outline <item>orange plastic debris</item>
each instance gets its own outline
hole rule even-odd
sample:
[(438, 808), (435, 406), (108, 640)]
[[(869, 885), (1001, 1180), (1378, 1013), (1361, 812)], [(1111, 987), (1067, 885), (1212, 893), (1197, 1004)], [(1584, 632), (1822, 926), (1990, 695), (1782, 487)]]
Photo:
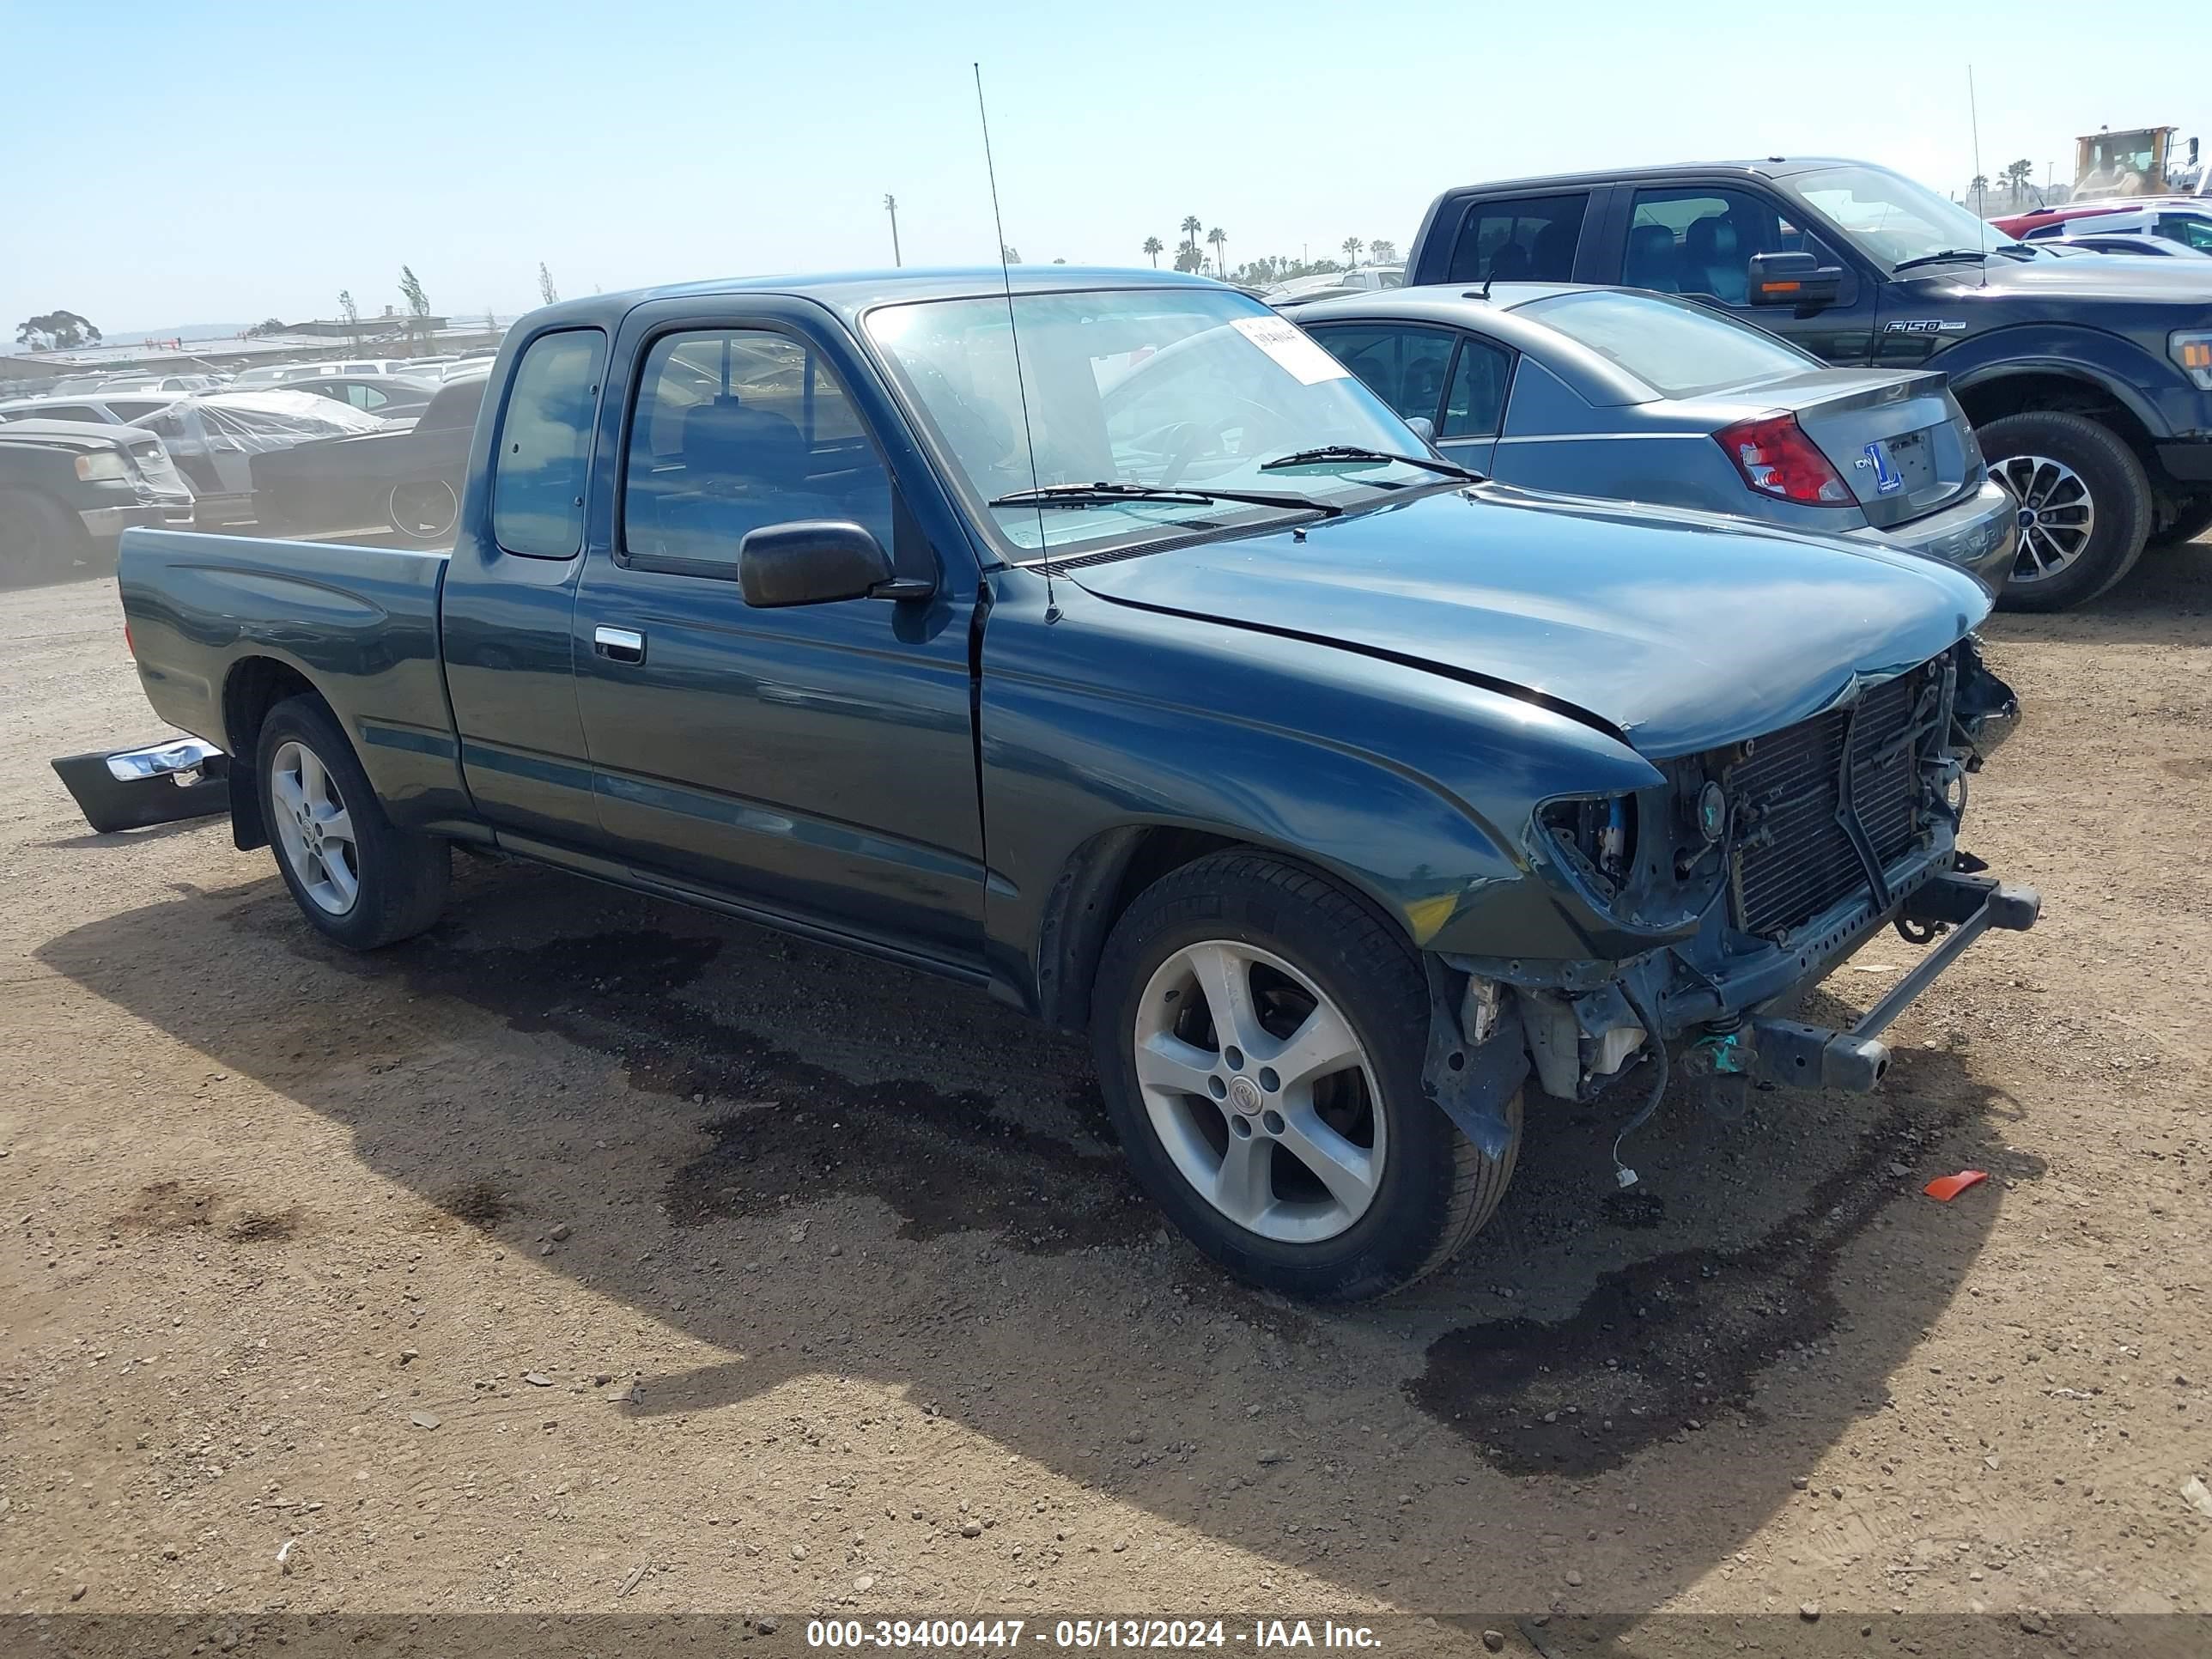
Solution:
[(1948, 1202), (1960, 1193), (1988, 1179), (1987, 1171), (1968, 1169), (1952, 1175), (1942, 1176), (1929, 1182), (1923, 1189), (1926, 1194), (1940, 1201)]

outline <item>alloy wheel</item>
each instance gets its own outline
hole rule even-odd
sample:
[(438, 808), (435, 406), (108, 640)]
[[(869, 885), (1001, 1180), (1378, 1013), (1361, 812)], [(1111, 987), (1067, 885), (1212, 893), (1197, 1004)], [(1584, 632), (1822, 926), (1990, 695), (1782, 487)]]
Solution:
[(349, 816), (336, 781), (326, 766), (305, 744), (292, 739), (279, 746), (273, 758), (270, 791), (276, 835), (289, 868), (311, 902), (331, 915), (344, 915), (356, 902), (360, 887), (360, 854)]
[(2019, 551), (2010, 581), (2025, 586), (2046, 580), (2071, 566), (2087, 548), (2096, 524), (2095, 505), (2085, 479), (2063, 463), (2045, 456), (2021, 454), (1991, 463), (1989, 475), (2008, 489), (2018, 501)]
[(1374, 1202), (1389, 1152), (1377, 1083), (1369, 1057), (1346, 1017), (1310, 979), (1279, 957), (1243, 943), (1212, 939), (1183, 947), (1164, 961), (1146, 986), (1133, 1024), (1134, 1067), (1146, 1115), (1173, 1166), (1215, 1210), (1246, 1230), (1282, 1243), (1317, 1243), (1337, 1237), (1356, 1224)]

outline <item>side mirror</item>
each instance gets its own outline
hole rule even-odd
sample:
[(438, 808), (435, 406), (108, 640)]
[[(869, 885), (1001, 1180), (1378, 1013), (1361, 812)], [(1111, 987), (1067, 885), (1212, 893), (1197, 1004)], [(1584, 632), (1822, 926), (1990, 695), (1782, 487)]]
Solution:
[(1753, 305), (1802, 307), (1832, 305), (1838, 299), (1844, 274), (1840, 267), (1820, 265), (1814, 254), (1802, 251), (1754, 254), (1748, 262), (1748, 298)]
[(1434, 444), (1434, 423), (1429, 417), (1417, 416), (1407, 419), (1407, 423), (1412, 431), (1425, 444)]
[(888, 554), (871, 532), (855, 522), (809, 519), (765, 526), (746, 533), (738, 545), (738, 578), (745, 601), (754, 607), (770, 608), (818, 604), (874, 596), (899, 599), (923, 598), (934, 591), (934, 583), (897, 578)]

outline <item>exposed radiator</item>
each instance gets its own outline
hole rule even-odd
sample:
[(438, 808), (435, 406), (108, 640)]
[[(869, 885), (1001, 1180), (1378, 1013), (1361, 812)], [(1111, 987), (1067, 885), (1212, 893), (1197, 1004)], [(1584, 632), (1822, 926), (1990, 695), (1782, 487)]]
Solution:
[(1845, 896), (1870, 888), (1866, 869), (1839, 817), (1845, 742), (1850, 738), (1853, 805), (1878, 864), (1887, 866), (1908, 850), (1921, 830), (1920, 760), (1941, 735), (1943, 666), (1940, 660), (1884, 683), (1864, 694), (1855, 708), (1837, 708), (1756, 740), (1751, 756), (1735, 764), (1725, 780), (1738, 827), (1732, 880), (1735, 924), (1745, 932), (1770, 936), (1795, 930)]

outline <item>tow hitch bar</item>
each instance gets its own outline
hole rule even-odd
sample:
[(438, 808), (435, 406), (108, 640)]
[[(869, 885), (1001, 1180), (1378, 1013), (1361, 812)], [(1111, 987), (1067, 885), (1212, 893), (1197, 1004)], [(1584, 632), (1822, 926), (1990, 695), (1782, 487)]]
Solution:
[(1796, 1086), (1821, 1086), (1868, 1093), (1877, 1086), (1890, 1061), (1890, 1051), (1878, 1036), (1965, 950), (1989, 928), (2024, 932), (2033, 926), (2039, 914), (2040, 896), (2033, 889), (2002, 884), (1993, 878), (1951, 872), (1937, 876), (1916, 890), (1903, 905), (1899, 919), (1949, 930), (1908, 974), (1844, 1033), (1778, 1018), (1756, 1017), (1747, 1023), (1746, 1030), (1756, 1056), (1750, 1073), (1759, 1080)]

